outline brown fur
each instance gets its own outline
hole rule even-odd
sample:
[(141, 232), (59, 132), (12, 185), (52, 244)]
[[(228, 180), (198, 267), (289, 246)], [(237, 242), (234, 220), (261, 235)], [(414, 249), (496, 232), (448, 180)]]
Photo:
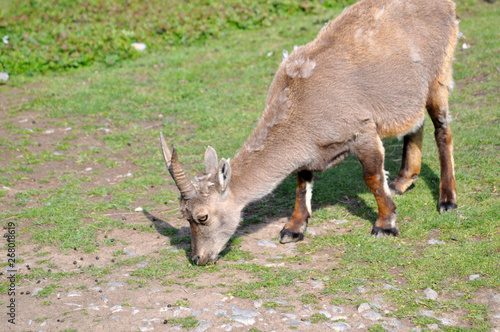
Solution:
[[(322, 171), (343, 159), (348, 153), (356, 153), (363, 167), (363, 175), (366, 183), (375, 196), (380, 212), (372, 232), (397, 234), (395, 206), (390, 196), (383, 168), (384, 152), (381, 138), (401, 135), (405, 137), (402, 167), (398, 177), (391, 186), (402, 193), (414, 182), (420, 171), (422, 128), (425, 107), (433, 121), (441, 166), (440, 211), (456, 208), (456, 199), (451, 132), (448, 123), (448, 95), (452, 85), (451, 64), (458, 31), (453, 2), (449, 0), (363, 0), (344, 11), (341, 15), (324, 27), (313, 41), (296, 49), (282, 62), (270, 87), (263, 115), (252, 135), (247, 140), (242, 148), (225, 168), (218, 167), (219, 176), (213, 174), (205, 180), (218, 184), (210, 187), (210, 196), (187, 202), (186, 215), (202, 206), (215, 215), (211, 227), (191, 223), (205, 232), (203, 236), (193, 231), (194, 241), (198, 241), (192, 259), (199, 264), (215, 261), (218, 253), (238, 225), (240, 212), (247, 204), (268, 194), (291, 173), (305, 171)], [(297, 240), (301, 236), (285, 238), (283, 231), (302, 234), (309, 216), (304, 209), (303, 179), (299, 172), (296, 205), (292, 218), (282, 232), (281, 242)], [(215, 150), (206, 159), (207, 169), (217, 170)], [(219, 235), (223, 226), (225, 238)]]

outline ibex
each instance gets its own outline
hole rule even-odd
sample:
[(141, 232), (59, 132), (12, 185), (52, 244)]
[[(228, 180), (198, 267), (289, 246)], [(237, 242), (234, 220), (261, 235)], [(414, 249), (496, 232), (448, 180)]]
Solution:
[[(208, 147), (205, 153), (205, 174), (190, 181), (180, 165), (175, 147), (171, 154), (164, 137), (160, 134), (163, 153), (169, 171), (180, 191), (180, 208), (182, 215), (190, 222), (192, 259), (195, 264), (202, 265), (216, 262), (219, 254), (238, 226), (242, 210), (246, 205), (267, 195), (290, 174), (297, 173), (298, 182), (295, 207), (291, 217), (281, 231), (279, 239), (283, 243), (302, 240), (311, 212), (313, 172), (325, 170), (344, 159), (347, 154), (354, 153), (362, 164), (364, 181), (374, 195), (378, 206), (378, 216), (371, 234), (399, 235), (396, 225), (396, 208), (391, 194), (402, 194), (416, 181), (420, 171), (425, 107), (434, 125), (441, 170), (440, 196), (438, 206), (440, 212), (457, 208), (452, 138), (448, 117), (448, 96), (452, 86), (452, 60), (458, 32), (454, 3), (449, 0), (363, 0), (345, 10), (339, 17), (325, 25), (314, 40), (304, 46), (295, 48), (289, 55), (284, 51), (283, 60), (271, 84), (263, 114), (253, 132), (232, 160), (218, 159), (215, 149)], [(395, 136), (404, 137), (402, 163), (398, 176), (389, 186), (384, 170), (384, 150), (382, 139)]]

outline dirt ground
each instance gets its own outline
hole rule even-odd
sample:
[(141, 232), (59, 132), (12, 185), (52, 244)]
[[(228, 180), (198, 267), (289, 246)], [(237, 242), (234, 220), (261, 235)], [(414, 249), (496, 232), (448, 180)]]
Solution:
[[(358, 296), (366, 300), (367, 306), (362, 307), (351, 305), (331, 306), (332, 295), (321, 295), (322, 283), (311, 278), (296, 283), (304, 292), (317, 294), (318, 303), (305, 304), (294, 296), (294, 287), (287, 287), (287, 299), (275, 299), (281, 305), (274, 309), (264, 307), (262, 301), (238, 298), (223, 294), (228, 289), (220, 285), (221, 273), (204, 274), (202, 278), (193, 279), (195, 287), (182, 287), (186, 280), (174, 276), (172, 284), (162, 285), (163, 280), (151, 279), (141, 287), (129, 283), (131, 272), (160, 257), (158, 249), (180, 250), (174, 246), (169, 246), (168, 238), (157, 232), (153, 233), (121, 228), (99, 234), (98, 243), (110, 238), (128, 245), (100, 246), (98, 252), (90, 254), (82, 252), (76, 247), (72, 250), (62, 250), (58, 247), (33, 245), (22, 229), (31, 225), (27, 221), (17, 220), (20, 224), (18, 238), (21, 244), (17, 252), (23, 263), (18, 265), (17, 273), (26, 273), (39, 266), (37, 252), (48, 252), (42, 259), (51, 262), (52, 273), (71, 272), (76, 274), (56, 280), (46, 277), (23, 281), (16, 289), (16, 326), (7, 323), (6, 315), (9, 298), (6, 294), (0, 295), (2, 306), (1, 331), (150, 331), (182, 330), (181, 323), (175, 323), (175, 319), (194, 316), (199, 323), (195, 331), (246, 331), (252, 328), (264, 331), (281, 331), (293, 329), (302, 331), (341, 330), (365, 330), (378, 323), (387, 330), (406, 331), (420, 329), (408, 319), (399, 320), (388, 316), (395, 311), (394, 305), (386, 301), (381, 294), (384, 289), (360, 289)], [(243, 238), (241, 249), (251, 252), (256, 257), (251, 262), (260, 265), (288, 266), (292, 269), (313, 269), (336, 263), (331, 258), (336, 253), (322, 251), (315, 253), (312, 260), (294, 264), (279, 262), (281, 258), (298, 255), (295, 244), (281, 245), (275, 240), (285, 220), (275, 217), (260, 224), (241, 227), (237, 234)], [(16, 193), (32, 189), (49, 189), (59, 186), (56, 182), (40, 184), (39, 180), (45, 178), (48, 172), (85, 171), (85, 166), (70, 161), (50, 162), (35, 166), (33, 175), (17, 181), (0, 200), (0, 210), (11, 210)], [(176, 205), (169, 204), (152, 211), (107, 211), (107, 217), (127, 224), (142, 224), (150, 222), (151, 226), (159, 229), (163, 226), (179, 228), (179, 235), (189, 235), (188, 223), (175, 217), (164, 219), (166, 210), (176, 209)], [(27, 111), (17, 116), (8, 116), (7, 109), (35, 95), (28, 90), (12, 89), (0, 96), (0, 118), (22, 128), (36, 127), (45, 131), (51, 129), (49, 121)], [(92, 176), (88, 186), (111, 185), (119, 183), (130, 172), (135, 172), (134, 165), (125, 163), (113, 170), (101, 169), (101, 173)], [(102, 277), (80, 272), (90, 266), (105, 268), (115, 264), (115, 253), (118, 248), (131, 257), (145, 256), (144, 260), (132, 266), (123, 266)], [(491, 311), (488, 317), (497, 328), (493, 331), (500, 331), (500, 298), (490, 290), (479, 290), (470, 301), (487, 304)], [(431, 311), (420, 314), (437, 319), (445, 326), (471, 328), (462, 309), (452, 308), (442, 316)], [(66, 130), (58, 129), (50, 134), (40, 133), (33, 136), (38, 145), (29, 145), (29, 152), (41, 151), (64, 137)], [(357, 225), (332, 222), (313, 229), (305, 241), (334, 229), (337, 233), (348, 232)], [(98, 146), (104, 149), (101, 141), (91, 136), (79, 138), (79, 145), (82, 149), (87, 146)], [(225, 283), (249, 281), (252, 277), (242, 272), (223, 279)], [(23, 153), (9, 151), (0, 154), (0, 163), (3, 168), (12, 157), (16, 158)], [(52, 284), (57, 284), (56, 290), (44, 298), (35, 295)], [(9, 134), (5, 126), (0, 126), (0, 137), (16, 138)], [(220, 260), (218, 264), (222, 266), (246, 263)], [(326, 317), (325, 321), (313, 322), (318, 313)], [(423, 329), (436, 329), (437, 325), (430, 324)], [(7, 275), (7, 267), (2, 269), (2, 279)], [(268, 258), (277, 257), (271, 264)], [(188, 302), (188, 306), (174, 304)], [(385, 285), (384, 287), (398, 287), (398, 285)], [(191, 264), (185, 257), (185, 264)]]

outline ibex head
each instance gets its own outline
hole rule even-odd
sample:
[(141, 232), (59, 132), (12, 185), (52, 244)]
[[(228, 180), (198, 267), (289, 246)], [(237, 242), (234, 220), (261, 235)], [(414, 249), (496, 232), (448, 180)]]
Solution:
[(208, 147), (205, 153), (205, 174), (201, 177), (196, 177), (193, 182), (188, 179), (179, 162), (176, 149), (170, 152), (163, 134), (160, 134), (161, 144), (164, 158), (168, 169), (180, 192), (180, 210), (184, 218), (188, 220), (191, 230), (191, 257), (195, 264), (203, 265), (216, 262), (219, 254), (235, 231), (240, 219), (241, 209), (234, 202), (230, 194), (229, 184), (231, 176), (231, 168), (228, 160), (222, 159), (219, 164), (214, 148)]

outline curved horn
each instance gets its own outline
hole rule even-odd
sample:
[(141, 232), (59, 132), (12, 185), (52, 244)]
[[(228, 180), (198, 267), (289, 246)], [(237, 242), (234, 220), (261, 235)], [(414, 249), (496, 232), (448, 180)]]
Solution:
[(195, 187), (189, 179), (188, 179), (179, 162), (176, 149), (174, 147), (171, 155), (164, 137), (162, 133), (160, 133), (160, 137), (162, 150), (166, 165), (180, 192), (182, 196), (185, 200), (191, 199), (197, 196), (197, 191)]

